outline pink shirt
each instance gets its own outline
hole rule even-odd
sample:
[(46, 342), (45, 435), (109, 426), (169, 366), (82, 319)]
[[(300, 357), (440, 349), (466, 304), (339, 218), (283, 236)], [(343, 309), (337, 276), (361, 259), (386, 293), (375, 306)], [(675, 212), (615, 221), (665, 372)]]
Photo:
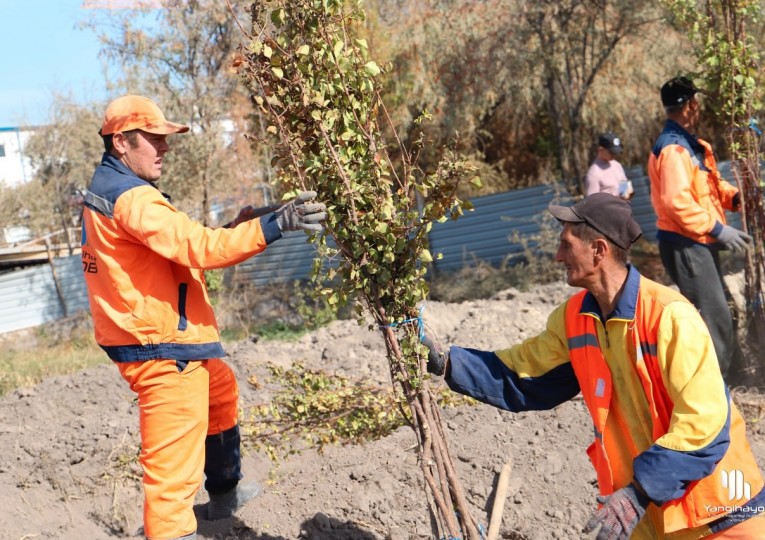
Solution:
[(585, 183), (585, 196), (589, 196), (598, 192), (606, 192), (616, 196), (620, 196), (619, 189), (619, 183), (627, 180), (626, 175), (622, 166), (618, 161), (614, 160), (607, 162), (596, 158), (587, 173)]

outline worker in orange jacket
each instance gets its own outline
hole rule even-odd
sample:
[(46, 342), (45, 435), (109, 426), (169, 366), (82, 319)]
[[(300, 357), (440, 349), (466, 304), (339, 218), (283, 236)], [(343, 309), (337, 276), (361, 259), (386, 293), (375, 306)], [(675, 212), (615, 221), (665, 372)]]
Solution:
[(667, 273), (677, 285), (681, 293), (698, 308), (710, 331), (723, 376), (727, 377), (730, 366), (741, 354), (728, 301), (729, 293), (722, 277), (719, 254), (721, 249), (745, 251), (752, 239), (749, 235), (726, 224), (725, 210), (738, 211), (740, 204), (740, 191), (724, 180), (718, 170), (714, 154), (709, 143), (692, 134), (698, 126), (701, 108), (698, 89), (687, 77), (678, 77), (664, 83), (660, 92), (667, 120), (649, 156), (648, 169), (651, 185), (651, 200), (656, 213), (660, 256)]
[(642, 234), (627, 201), (606, 193), (596, 193), (570, 207), (550, 206), (550, 212), (564, 225), (555, 259), (565, 266), (568, 285), (584, 288), (551, 312), (544, 332), (512, 347), (491, 352), (453, 346), (446, 353), (428, 336), (424, 341), (429, 350), (427, 370), (443, 376), (452, 390), (513, 412), (551, 409), (581, 393), (594, 425), (594, 441), (586, 451), (597, 473), (600, 504), (583, 531), (597, 532), (597, 540), (712, 539), (765, 540), (765, 492), (761, 475), (745, 435), (745, 423), (731, 399), (720, 372), (708, 330), (695, 307), (675, 291), (643, 277), (627, 262), (629, 247)]
[(195, 539), (197, 526), (192, 504), (203, 479), (210, 498), (206, 515), (211, 521), (228, 517), (261, 490), (257, 482), (242, 484), (237, 383), (231, 368), (224, 361), (217, 323), (208, 297), (203, 271), (230, 266), (257, 254), (288, 231), (321, 232), (326, 209), (323, 204), (310, 202), (316, 194), (307, 191), (288, 204), (261, 212), (246, 207), (234, 222), (216, 230), (195, 222), (174, 207), (167, 196), (157, 188), (168, 146), (167, 135), (187, 132), (189, 127), (168, 121), (156, 104), (144, 97), (129, 94), (113, 101), (107, 107), (100, 132), (106, 149), (85, 196), (82, 235), (82, 261), (97, 341), (138, 396), (144, 493), (144, 533), (149, 540)]

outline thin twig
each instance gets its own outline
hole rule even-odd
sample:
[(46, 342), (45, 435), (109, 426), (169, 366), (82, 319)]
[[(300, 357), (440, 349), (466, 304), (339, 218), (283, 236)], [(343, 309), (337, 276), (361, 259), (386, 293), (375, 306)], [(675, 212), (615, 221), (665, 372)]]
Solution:
[(230, 2), (230, 0), (225, 0), (231, 14), (235, 22), (239, 28), (242, 33), (249, 39), (251, 40), (253, 39), (251, 35), (247, 33), (240, 23), (233, 9), (233, 7)]

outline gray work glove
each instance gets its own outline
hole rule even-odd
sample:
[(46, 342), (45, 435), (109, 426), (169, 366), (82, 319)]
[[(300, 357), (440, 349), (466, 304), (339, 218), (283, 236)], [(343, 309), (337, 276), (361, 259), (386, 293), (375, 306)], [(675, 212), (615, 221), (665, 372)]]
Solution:
[(304, 230), (308, 232), (322, 232), (323, 226), (320, 222), (325, 220), (327, 216), (326, 209), (326, 205), (322, 203), (306, 203), (316, 198), (317, 193), (313, 191), (306, 191), (298, 194), (296, 198), (275, 211), (277, 223), (281, 231), (293, 231)]
[(428, 348), (428, 354), (427, 371), (432, 374), (439, 376), (442, 376), (445, 372), (449, 359), (449, 355), (448, 351), (445, 352), (426, 335), (421, 342)]
[(249, 205), (242, 208), (236, 218), (232, 221), (222, 226), (225, 228), (233, 228), (240, 224), (276, 211), (281, 207), (277, 205), (266, 206), (257, 208)]
[(738, 252), (745, 251), (749, 246), (752, 240), (751, 236), (728, 225), (723, 225), (723, 229), (716, 237), (718, 241), (726, 248)]
[(598, 530), (596, 540), (628, 540), (645, 513), (650, 500), (632, 484), (625, 487), (608, 496), (598, 496), (597, 501), (602, 505), (592, 516), (587, 523), (583, 531), (585, 533), (590, 533)]

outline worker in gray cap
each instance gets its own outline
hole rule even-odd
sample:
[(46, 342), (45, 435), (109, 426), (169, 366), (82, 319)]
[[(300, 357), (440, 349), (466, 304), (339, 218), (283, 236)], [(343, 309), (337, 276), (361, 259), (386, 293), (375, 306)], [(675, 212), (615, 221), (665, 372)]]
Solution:
[(488, 351), (453, 346), (444, 351), (429, 335), (423, 340), (428, 350), (427, 371), (443, 377), (451, 389), (491, 405), (514, 412), (551, 409), (581, 393), (594, 425), (594, 441), (586, 451), (597, 473), (599, 506), (586, 525), (584, 532), (595, 532), (598, 540), (673, 538), (765, 539), (765, 493), (763, 479), (745, 436), (745, 423), (730, 398), (719, 368), (709, 332), (695, 307), (676, 291), (643, 277), (627, 262), (628, 250), (641, 234), (628, 202), (610, 194), (596, 193), (569, 207), (551, 205), (549, 211), (563, 224), (556, 260), (565, 266), (567, 284), (583, 289), (555, 309), (549, 317), (544, 332), (511, 347)]

